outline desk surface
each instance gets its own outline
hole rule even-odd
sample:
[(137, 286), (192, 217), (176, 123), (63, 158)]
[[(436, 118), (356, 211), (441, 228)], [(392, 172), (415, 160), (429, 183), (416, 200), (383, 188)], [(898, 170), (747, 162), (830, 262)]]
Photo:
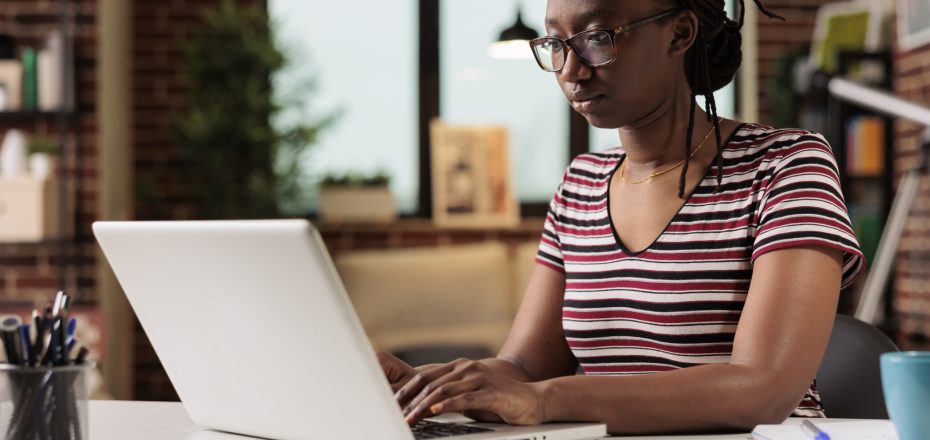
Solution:
[[(143, 440), (240, 440), (251, 438), (201, 429), (192, 422), (181, 403), (165, 402), (90, 401), (89, 418), (90, 438), (96, 440), (124, 440), (128, 438)], [(742, 440), (751, 439), (751, 434), (673, 436), (623, 437), (625, 439), (653, 440), (698, 440), (723, 439)], [(786, 423), (799, 423), (798, 420), (789, 419)]]

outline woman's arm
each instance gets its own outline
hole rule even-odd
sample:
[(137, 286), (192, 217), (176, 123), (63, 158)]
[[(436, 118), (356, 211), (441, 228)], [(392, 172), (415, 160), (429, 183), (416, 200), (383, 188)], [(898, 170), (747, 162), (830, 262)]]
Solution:
[(537, 381), (574, 374), (578, 367), (578, 363), (568, 345), (563, 332), (562, 323), (562, 307), (565, 291), (565, 279), (563, 274), (542, 265), (537, 265), (531, 276), (522, 301), (507, 339), (493, 363), (505, 362), (517, 368), (522, 374), (513, 377), (526, 381)]
[[(609, 432), (616, 434), (734, 429), (747, 430), (760, 423), (775, 423), (783, 421), (799, 403), (815, 375), (829, 339), (838, 299), (841, 274), (841, 253), (821, 246), (788, 248), (769, 252), (756, 260), (749, 292), (735, 336), (733, 352), (730, 363), (703, 365), (667, 372), (637, 376), (611, 377), (571, 376), (526, 383), (479, 362), (459, 361), (423, 374), (424, 382), (402, 390), (412, 401), (403, 408), (409, 424), (441, 412), (469, 411), (480, 416), (492, 413), (510, 424), (532, 424), (551, 421), (593, 421), (607, 423)], [(525, 352), (507, 344), (526, 365), (528, 376), (554, 370), (540, 366), (546, 362), (532, 350)]]
[[(509, 379), (520, 382), (533, 382), (573, 374), (577, 369), (577, 361), (568, 346), (562, 331), (561, 310), (564, 293), (564, 274), (538, 264), (530, 278), (509, 335), (497, 357), (478, 361), (459, 360), (445, 364), (435, 364), (418, 367), (413, 375), (405, 378), (395, 386), (397, 400), (406, 413), (419, 405), (425, 397), (453, 379), (449, 374), (467, 367), (474, 368), (480, 366), (484, 370), (502, 374)], [(442, 389), (438, 395), (449, 391), (447, 387)]]
[[(669, 372), (627, 377), (569, 377), (552, 379), (535, 384), (542, 398), (543, 421), (606, 421), (610, 433), (633, 433), (730, 429), (747, 430), (760, 423), (779, 423), (788, 416), (801, 400), (817, 371), (831, 334), (840, 287), (841, 269), (841, 253), (825, 247), (800, 247), (773, 251), (758, 258), (755, 263), (749, 292), (736, 332), (732, 357), (730, 363), (698, 366)], [(443, 405), (443, 410), (454, 410), (458, 405)]]

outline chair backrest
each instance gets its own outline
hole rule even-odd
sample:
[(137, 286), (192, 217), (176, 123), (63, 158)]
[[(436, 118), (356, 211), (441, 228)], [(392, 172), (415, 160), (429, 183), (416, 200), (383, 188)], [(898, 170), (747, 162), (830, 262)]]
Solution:
[(874, 326), (846, 315), (837, 315), (828, 348), (817, 375), (817, 388), (821, 397), (826, 415), (833, 418), (856, 418), (879, 419), (888, 418), (884, 401), (881, 381), (879, 357), (882, 353), (899, 350), (887, 336)]

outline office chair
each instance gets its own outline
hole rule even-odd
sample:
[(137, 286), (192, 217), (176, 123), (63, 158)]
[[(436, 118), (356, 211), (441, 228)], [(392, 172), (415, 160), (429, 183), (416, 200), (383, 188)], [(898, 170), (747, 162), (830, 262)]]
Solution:
[(837, 315), (835, 321), (831, 338), (824, 358), (817, 374), (817, 386), (826, 415), (832, 418), (850, 418), (883, 419), (888, 418), (884, 402), (880, 370), (879, 358), (882, 353), (899, 350), (895, 344), (883, 333), (872, 325), (846, 315)]

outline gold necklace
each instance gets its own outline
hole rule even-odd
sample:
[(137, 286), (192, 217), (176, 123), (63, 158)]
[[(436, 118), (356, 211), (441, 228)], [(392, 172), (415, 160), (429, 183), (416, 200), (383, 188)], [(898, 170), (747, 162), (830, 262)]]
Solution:
[(688, 160), (698, 153), (706, 142), (710, 135), (714, 130), (714, 126), (709, 130), (701, 142), (695, 150), (691, 152), (687, 159), (681, 161), (675, 165), (667, 169), (653, 173), (643, 179), (634, 181), (627, 180), (624, 176), (624, 169), (627, 162), (624, 160), (619, 169), (618, 176), (621, 182), (631, 184), (639, 184), (644, 183), (654, 178), (667, 173), (683, 165)]

